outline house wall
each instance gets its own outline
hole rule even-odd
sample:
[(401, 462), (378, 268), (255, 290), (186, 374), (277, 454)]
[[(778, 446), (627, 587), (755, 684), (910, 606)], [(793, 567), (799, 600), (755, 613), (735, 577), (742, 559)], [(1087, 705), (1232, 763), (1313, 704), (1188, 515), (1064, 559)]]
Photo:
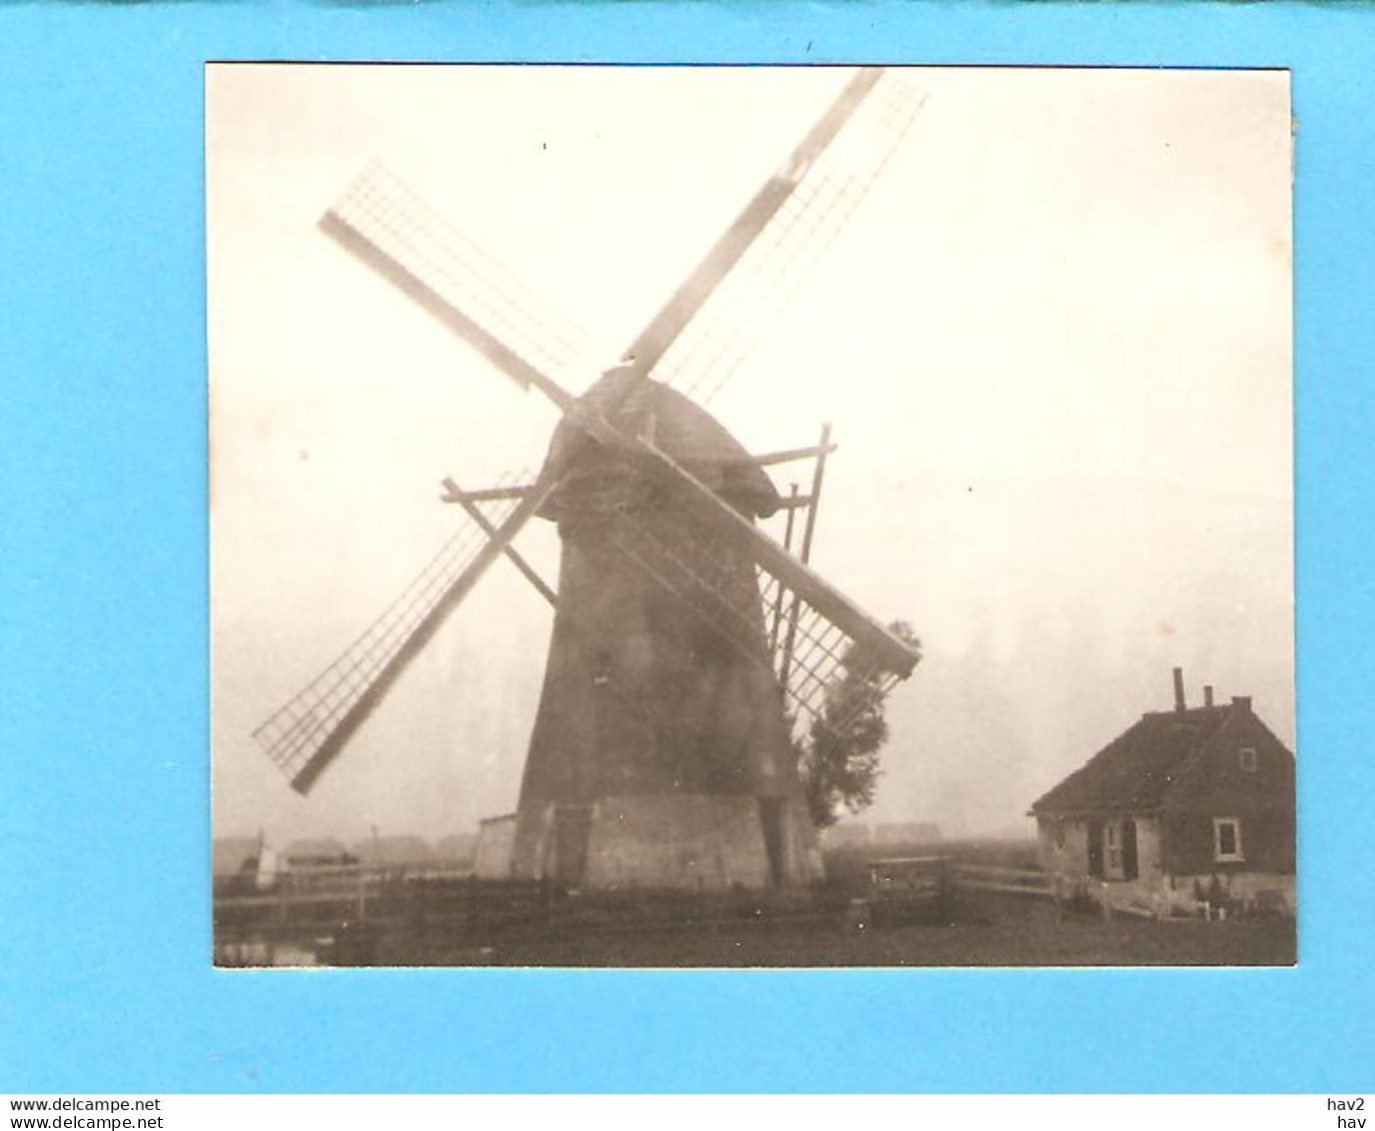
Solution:
[(1141, 880), (1153, 884), (1159, 881), (1163, 874), (1161, 846), (1161, 830), (1159, 818), (1155, 816), (1143, 816), (1137, 818), (1138, 867)]
[[(1153, 816), (1136, 816), (1139, 877), (1133, 881), (1118, 880), (1110, 875), (1101, 879), (1088, 873), (1087, 851), (1089, 818), (1063, 818), (1064, 848), (1056, 847), (1054, 816), (1038, 818), (1038, 847), (1041, 866), (1054, 877), (1061, 896), (1082, 892), (1108, 907), (1132, 907), (1163, 915), (1182, 912), (1197, 913), (1200, 904), (1216, 894), (1233, 906), (1293, 913), (1295, 909), (1295, 883), (1293, 874), (1282, 870), (1256, 871), (1244, 864), (1227, 867), (1215, 864), (1197, 873), (1173, 874), (1165, 869), (1164, 837), (1168, 834), (1163, 819)], [(1212, 824), (1208, 818), (1209, 849), (1211, 853)], [(1106, 823), (1114, 818), (1105, 815), (1099, 819)]]
[[(1087, 828), (1085, 822), (1071, 818), (1037, 817), (1038, 835), (1038, 854), (1041, 867), (1045, 872), (1071, 880), (1080, 880), (1088, 878), (1087, 851)], [(1057, 828), (1064, 845), (1057, 844)]]
[[(1164, 868), (1174, 876), (1261, 874), (1294, 874), (1295, 862), (1294, 757), (1252, 712), (1234, 710), (1205, 751), (1188, 763), (1166, 797), (1163, 809)], [(1215, 818), (1234, 818), (1240, 821), (1242, 860), (1230, 861), (1216, 858)], [(1248, 747), (1256, 751), (1256, 769), (1250, 772), (1242, 769), (1241, 750)]]
[[(1113, 824), (1119, 831), (1120, 844), (1123, 821), (1129, 817), (1136, 824), (1138, 872), (1138, 881), (1156, 882), (1163, 873), (1160, 820), (1152, 814), (1106, 814), (1065, 817), (1043, 816), (1038, 818), (1038, 849), (1041, 866), (1046, 871), (1072, 883), (1098, 879), (1089, 872), (1089, 828), (1092, 820), (1101, 821), (1105, 827)], [(1111, 882), (1123, 881), (1123, 874), (1108, 867), (1108, 855), (1105, 836), (1104, 851), (1105, 873), (1103, 878)], [(1057, 846), (1056, 829), (1057, 823), (1063, 831), (1063, 847)]]

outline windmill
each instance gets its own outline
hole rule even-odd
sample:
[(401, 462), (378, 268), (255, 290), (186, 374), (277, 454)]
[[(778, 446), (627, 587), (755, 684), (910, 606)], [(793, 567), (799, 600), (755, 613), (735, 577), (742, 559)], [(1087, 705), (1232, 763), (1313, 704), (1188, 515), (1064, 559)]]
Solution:
[[(329, 236), (428, 310), (508, 377), (545, 395), (563, 413), (539, 473), (470, 492), (445, 479), (445, 500), (460, 507), (468, 520), (402, 594), (334, 662), (255, 731), (255, 738), (301, 794), (311, 789), (411, 660), (499, 557), (507, 557), (555, 609), (553, 632), (517, 810), (508, 874), (520, 878), (552, 877), (575, 886), (791, 886), (818, 880), (822, 867), (797, 772), (793, 736), (819, 717), (832, 729), (912, 672), (920, 655), (809, 567), (808, 559), (829, 443), (753, 456), (700, 405), (728, 378), (790, 282), (822, 251), (879, 176), (921, 103), (880, 69), (860, 70), (611, 369), (578, 396), (557, 380), (575, 360), (575, 348), (530, 294), (381, 166), (367, 168), (320, 221)], [(562, 546), (557, 588), (539, 576), (513, 543), (535, 516), (556, 523)], [(764, 467), (805, 457), (816, 460), (812, 494), (780, 497)], [(756, 523), (782, 512), (790, 527), (783, 546), (762, 532)], [(791, 551), (793, 520), (800, 510), (805, 524), (800, 555)]]

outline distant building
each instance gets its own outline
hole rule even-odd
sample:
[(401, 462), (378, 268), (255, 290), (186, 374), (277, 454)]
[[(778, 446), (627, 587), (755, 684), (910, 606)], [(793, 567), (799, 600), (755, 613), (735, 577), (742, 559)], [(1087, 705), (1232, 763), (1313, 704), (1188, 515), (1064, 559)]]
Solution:
[(911, 845), (922, 845), (938, 843), (942, 838), (940, 826), (933, 822), (890, 822), (879, 824), (874, 831), (873, 844), (889, 846), (902, 844)]
[(836, 823), (822, 833), (822, 841), (825, 847), (832, 850), (865, 848), (869, 846), (871, 839), (871, 830), (867, 824), (856, 822)]
[(1109, 902), (1139, 902), (1162, 913), (1175, 903), (1220, 896), (1231, 901), (1293, 908), (1295, 846), (1294, 756), (1253, 712), (1250, 698), (1236, 697), (1227, 705), (1214, 705), (1211, 688), (1207, 688), (1203, 707), (1186, 708), (1181, 671), (1175, 669), (1175, 710), (1147, 713), (1110, 744), (1033, 804), (1041, 862), (1064, 889), (1093, 891)]
[(238, 875), (250, 861), (255, 860), (259, 852), (261, 842), (258, 837), (217, 837), (212, 839), (211, 856), (211, 871), (214, 876)]
[(341, 842), (332, 838), (299, 839), (291, 842), (284, 852), (286, 869), (296, 871), (308, 869), (351, 867), (359, 864), (359, 858), (347, 850)]
[(216, 892), (227, 894), (244, 894), (268, 889), (275, 883), (280, 864), (276, 853), (266, 845), (261, 836), (257, 838), (213, 838), (212, 843), (212, 880)]
[(473, 865), (474, 874), (481, 879), (510, 879), (512, 874), (512, 855), (514, 849), (517, 815), (513, 813), (480, 820)]

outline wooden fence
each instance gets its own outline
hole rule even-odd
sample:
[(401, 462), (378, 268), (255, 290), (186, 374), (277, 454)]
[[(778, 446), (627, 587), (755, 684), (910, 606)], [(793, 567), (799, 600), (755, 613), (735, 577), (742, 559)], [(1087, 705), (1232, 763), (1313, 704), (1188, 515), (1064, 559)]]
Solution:
[(953, 886), (958, 890), (983, 891), (1053, 900), (1057, 897), (1056, 887), (1052, 876), (1038, 869), (1022, 869), (952, 861), (950, 866)]
[(1072, 892), (1040, 869), (976, 863), (944, 854), (868, 860), (850, 882), (810, 892), (743, 892), (695, 893), (630, 890), (571, 894), (550, 883), (478, 880), (465, 871), (353, 865), (282, 872), (266, 887), (258, 887), (251, 875), (216, 885), (213, 908), (216, 954), (226, 956), (225, 964), (258, 964), (257, 960), (237, 961), (233, 956), (247, 948), (335, 947), (379, 930), (484, 943), (538, 936), (702, 927), (746, 920), (759, 924), (806, 919), (885, 923), (936, 921), (958, 912), (951, 899), (975, 892), (1049, 902), (1067, 910), (1077, 894), (1088, 895), (1106, 918), (1119, 914), (1154, 918), (1159, 912), (1107, 891)]
[(410, 902), (405, 898), (418, 884), (472, 884), (468, 871), (440, 868), (405, 869), (393, 866), (353, 865), (309, 868), (279, 872), (268, 884), (258, 884), (252, 875), (218, 877), (211, 899), (216, 938), (279, 931), (291, 932), (313, 924), (322, 926), (360, 923), (394, 914), (399, 903)]
[(1173, 895), (1166, 904), (1147, 898), (1140, 890), (1124, 889), (1103, 881), (1090, 881), (1091, 887), (1068, 886), (1053, 875), (1037, 869), (1021, 869), (951, 860), (947, 862), (950, 885), (954, 890), (987, 892), (1047, 900), (1061, 907), (1072, 905), (1078, 898), (1096, 906), (1106, 920), (1118, 915), (1149, 919), (1171, 918), (1176, 916), (1210, 919), (1220, 917), (1206, 903)]
[[(466, 872), (357, 865), (282, 872), (269, 886), (258, 888), (249, 877), (232, 877), (233, 883), (217, 885), (212, 903), (216, 941), (233, 942), (246, 937), (299, 935), (304, 932), (388, 921), (451, 922), (491, 928), (513, 923), (545, 922), (553, 915), (566, 920), (641, 919), (653, 893), (607, 893), (598, 900), (581, 900), (585, 908), (557, 907), (566, 901), (562, 892), (547, 883), (478, 881)], [(1051, 877), (1041, 871), (968, 863), (939, 854), (869, 861), (865, 901), (877, 904), (919, 904), (962, 892), (989, 892), (1053, 900), (1057, 894)], [(713, 918), (726, 909), (714, 906), (721, 901), (679, 894), (678, 901), (702, 905), (695, 912)]]
[(272, 965), (271, 954), (301, 948), (339, 955), (342, 948), (366, 947), (369, 936), (435, 937), (453, 944), (488, 944), (554, 936), (697, 928), (733, 923), (765, 924), (784, 920), (825, 919), (826, 912), (814, 905), (811, 893), (746, 891), (688, 892), (635, 888), (574, 894), (549, 881), (481, 881), (469, 874), (354, 867), (282, 874), (268, 890), (247, 890), (245, 883), (216, 892), (213, 906), (215, 958), (220, 965)]
[(1054, 899), (1056, 894), (1053, 877), (1037, 869), (1021, 869), (965, 862), (945, 855), (921, 856), (879, 859), (868, 862), (869, 897), (878, 901), (913, 898), (957, 891), (984, 891)]

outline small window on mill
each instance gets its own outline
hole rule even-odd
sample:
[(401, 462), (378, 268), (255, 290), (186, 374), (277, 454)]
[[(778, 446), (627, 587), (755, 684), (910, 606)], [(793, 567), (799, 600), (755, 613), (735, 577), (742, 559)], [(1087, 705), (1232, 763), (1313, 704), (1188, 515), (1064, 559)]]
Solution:
[(1240, 770), (1247, 773), (1252, 773), (1256, 772), (1257, 766), (1257, 752), (1255, 748), (1246, 747), (1240, 749)]

